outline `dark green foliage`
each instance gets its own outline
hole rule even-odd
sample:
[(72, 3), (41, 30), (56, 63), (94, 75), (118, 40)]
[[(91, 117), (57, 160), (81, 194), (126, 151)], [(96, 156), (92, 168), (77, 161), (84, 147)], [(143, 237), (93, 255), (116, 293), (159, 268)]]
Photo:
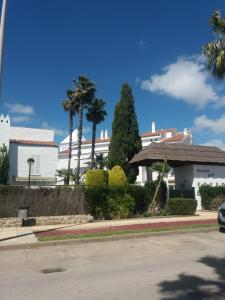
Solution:
[[(134, 205), (132, 205), (132, 211), (130, 211), (129, 215), (142, 215), (147, 209), (149, 204), (153, 198), (156, 186), (156, 183), (150, 183), (145, 186), (140, 186), (128, 184), (124, 186), (98, 186), (94, 187), (86, 188), (86, 199), (88, 206), (88, 212), (98, 219), (108, 219), (113, 217), (113, 214), (111, 210), (113, 206), (112, 203), (112, 199), (115, 199), (115, 206), (119, 205), (120, 202), (123, 203), (123, 199), (127, 197), (126, 195), (131, 196), (134, 200)], [(162, 200), (165, 204), (167, 191), (165, 182), (163, 182), (157, 199), (160, 207)], [(117, 200), (118, 197), (121, 200)], [(108, 202), (111, 198), (110, 203)]]
[[(147, 209), (151, 199), (152, 199), (152, 197), (151, 192), (148, 191), (150, 190), (142, 186), (134, 185), (127, 185), (125, 188), (126, 193), (132, 196), (135, 200), (135, 204), (133, 210), (134, 215), (139, 215), (144, 213)], [(153, 193), (154, 195), (154, 192)]]
[(135, 199), (131, 196), (128, 194), (126, 193), (122, 195), (114, 197), (110, 196), (107, 199), (107, 200), (109, 207), (109, 214), (112, 219), (115, 218), (120, 218), (118, 219), (125, 218), (131, 216), (133, 209), (135, 205)]
[(9, 162), (9, 157), (7, 148), (4, 144), (1, 148), (0, 146), (0, 184), (2, 184), (6, 185), (8, 180)]
[(206, 184), (199, 186), (199, 192), (201, 197), (202, 207), (205, 209), (210, 210), (214, 208), (216, 208), (216, 202), (218, 202), (218, 198), (225, 198), (225, 185), (217, 186), (213, 186)]
[(106, 184), (105, 186), (98, 186), (86, 189), (86, 197), (87, 207), (88, 213), (89, 213), (97, 219), (109, 219), (109, 210), (108, 206), (107, 199), (109, 192), (109, 188)]
[(97, 169), (95, 170), (89, 170), (86, 172), (85, 185), (88, 187), (96, 186), (107, 185), (108, 183), (109, 172), (107, 170)]
[[(165, 181), (162, 181), (161, 184), (158, 194), (157, 193), (156, 203), (159, 208), (160, 209), (164, 209), (166, 203), (167, 197), (167, 186)], [(146, 189), (148, 194), (150, 198), (150, 202), (148, 203), (151, 203), (155, 194), (156, 189), (158, 182), (158, 180), (150, 182), (147, 182), (145, 185), (145, 189)]]
[[(115, 207), (124, 201), (124, 197), (131, 196), (134, 201), (134, 205), (132, 205), (132, 210), (128, 213), (133, 215), (142, 214), (148, 204), (148, 192), (144, 187), (132, 185), (127, 185), (122, 187), (116, 186), (112, 187), (110, 186), (98, 186), (86, 189), (86, 199), (88, 206), (88, 212), (98, 219), (108, 219), (112, 218), (113, 214), (111, 210), (114, 207), (112, 203), (112, 199), (115, 199)], [(121, 200), (117, 200), (118, 197)], [(108, 202), (111, 198), (110, 203)]]
[(112, 136), (109, 149), (108, 164), (110, 169), (111, 168), (116, 165), (120, 165), (123, 169), (130, 183), (134, 183), (138, 174), (138, 167), (129, 164), (129, 162), (133, 157), (137, 153), (141, 150), (141, 139), (139, 135), (139, 131), (138, 127), (137, 118), (135, 111), (134, 104), (134, 100), (131, 87), (127, 84), (123, 84), (121, 91), (121, 98), (116, 106), (114, 116), (114, 120), (112, 126)]
[(225, 20), (221, 15), (220, 11), (215, 11), (213, 15), (210, 19), (209, 23), (212, 28), (215, 36), (216, 34), (216, 38), (214, 41), (210, 42), (203, 46), (203, 50), (202, 51), (205, 56), (207, 60), (207, 66), (209, 70), (216, 78), (220, 79), (224, 78), (225, 72)]
[(173, 215), (193, 215), (196, 211), (197, 206), (197, 202), (195, 199), (183, 198), (172, 198), (168, 200), (167, 206), (167, 210), (168, 214)]

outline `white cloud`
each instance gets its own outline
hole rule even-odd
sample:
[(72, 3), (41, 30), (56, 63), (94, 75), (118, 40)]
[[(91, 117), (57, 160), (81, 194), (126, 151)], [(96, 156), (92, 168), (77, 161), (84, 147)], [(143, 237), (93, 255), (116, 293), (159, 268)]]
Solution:
[(13, 114), (30, 115), (34, 115), (34, 108), (31, 106), (27, 106), (19, 103), (13, 104), (8, 103), (4, 103), (4, 105), (8, 110), (8, 112)]
[(151, 76), (149, 80), (142, 81), (142, 89), (152, 92), (164, 94), (173, 98), (183, 101), (187, 103), (201, 108), (205, 107), (208, 103), (212, 103), (216, 104), (220, 101), (220, 97), (217, 94), (214, 88), (208, 81), (209, 76), (207, 72), (205, 71), (205, 67), (202, 61), (201, 57), (194, 56), (190, 57), (183, 57), (179, 58), (175, 63), (168, 65), (163, 68), (163, 73)]
[(45, 129), (49, 129), (54, 130), (55, 134), (55, 135), (59, 136), (64, 137), (68, 135), (68, 131), (62, 130), (64, 129), (56, 128), (54, 127), (49, 125), (48, 122), (42, 122), (41, 127)]
[(225, 133), (225, 114), (219, 118), (214, 120), (209, 118), (205, 115), (200, 116), (195, 118), (194, 121), (194, 130), (198, 131), (205, 130), (210, 130), (216, 134)]
[(215, 146), (223, 150), (225, 150), (225, 144), (222, 140), (218, 139), (213, 139), (203, 144), (205, 146)]
[(147, 50), (148, 48), (146, 43), (145, 43), (142, 39), (138, 41), (138, 45), (141, 50)]
[(28, 123), (33, 120), (32, 119), (30, 116), (24, 115), (15, 115), (11, 117), (12, 122), (15, 123)]

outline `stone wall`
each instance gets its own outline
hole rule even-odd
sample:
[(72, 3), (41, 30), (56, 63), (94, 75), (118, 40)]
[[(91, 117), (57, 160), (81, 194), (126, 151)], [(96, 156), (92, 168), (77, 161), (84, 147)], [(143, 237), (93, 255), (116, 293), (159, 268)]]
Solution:
[(45, 226), (50, 225), (71, 224), (75, 224), (75, 225), (88, 223), (92, 221), (93, 221), (93, 217), (90, 215), (66, 215), (62, 216), (45, 216), (41, 217), (29, 218), (27, 220), (23, 220), (20, 218), (0, 218), (0, 228), (3, 227), (12, 227), (31, 226)]
[(18, 218), (0, 218), (0, 228), (3, 227), (21, 227), (22, 225), (22, 219)]
[(36, 224), (37, 226), (42, 225), (51, 225), (68, 224), (83, 224), (91, 222), (93, 219), (94, 218), (90, 215), (74, 215), (70, 216), (66, 215), (68, 216), (58, 216), (40, 217), (36, 217)]

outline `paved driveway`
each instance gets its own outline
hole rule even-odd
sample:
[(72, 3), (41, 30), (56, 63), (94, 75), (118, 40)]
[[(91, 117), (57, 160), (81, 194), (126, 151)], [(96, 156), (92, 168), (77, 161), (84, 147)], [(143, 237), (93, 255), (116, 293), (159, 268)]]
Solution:
[[(125, 240), (87, 244), (56, 246), (34, 249), (1, 251), (0, 260), (0, 300), (14, 299), (34, 299), (42, 300), (49, 299), (59, 300), (74, 299), (173, 299), (225, 299), (225, 235), (217, 232), (204, 233), (180, 234), (141, 239)], [(63, 272), (46, 274), (40, 273), (42, 269), (59, 267), (67, 270)]]

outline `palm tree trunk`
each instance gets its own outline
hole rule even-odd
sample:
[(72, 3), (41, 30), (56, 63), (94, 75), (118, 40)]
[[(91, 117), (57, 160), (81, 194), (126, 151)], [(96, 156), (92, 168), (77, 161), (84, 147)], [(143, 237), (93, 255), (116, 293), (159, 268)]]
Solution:
[(97, 122), (93, 121), (92, 134), (92, 143), (91, 158), (91, 169), (93, 169), (94, 155), (95, 151), (95, 147), (96, 133), (96, 123)]
[(156, 188), (153, 199), (149, 206), (148, 211), (149, 212), (151, 212), (151, 209), (155, 203), (157, 197), (161, 184), (162, 181), (164, 177), (166, 164), (164, 160), (164, 164), (162, 172), (159, 177), (159, 180), (157, 185)]
[(78, 142), (77, 159), (77, 169), (76, 184), (79, 184), (80, 178), (80, 165), (81, 149), (82, 137), (83, 121), (83, 104), (81, 100), (79, 107), (79, 114), (78, 112), (79, 118), (78, 135)]
[(66, 180), (66, 184), (69, 185), (70, 177), (70, 173), (71, 165), (72, 149), (72, 141), (73, 125), (73, 114), (71, 111), (69, 114), (69, 148), (68, 161), (68, 165), (67, 172), (68, 172)]

